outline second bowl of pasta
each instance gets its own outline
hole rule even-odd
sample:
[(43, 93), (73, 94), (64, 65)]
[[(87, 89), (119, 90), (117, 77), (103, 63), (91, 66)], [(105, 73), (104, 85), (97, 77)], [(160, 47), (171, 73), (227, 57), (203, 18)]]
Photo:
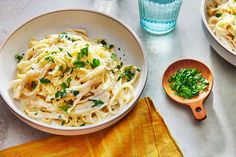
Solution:
[(202, 20), (202, 26), (205, 34), (211, 45), (220, 56), (235, 66), (236, 66), (236, 40), (235, 36), (236, 36), (235, 30), (236, 24), (236, 15), (235, 17), (236, 9), (236, 2), (233, 0), (202, 0), (201, 8)]

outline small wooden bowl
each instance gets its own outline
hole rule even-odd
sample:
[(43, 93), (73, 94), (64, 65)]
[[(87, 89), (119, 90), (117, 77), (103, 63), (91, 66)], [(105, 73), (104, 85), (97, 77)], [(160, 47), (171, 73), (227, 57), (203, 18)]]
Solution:
[[(205, 108), (203, 107), (203, 103), (209, 95), (212, 89), (213, 85), (213, 76), (209, 68), (204, 64), (199, 61), (190, 59), (182, 59), (184, 60), (180, 60), (173, 63), (167, 68), (163, 76), (162, 83), (164, 89), (168, 96), (177, 102), (181, 104), (182, 104), (186, 105), (190, 107), (193, 113), (195, 119), (200, 121), (206, 119), (206, 117), (207, 117)], [(202, 74), (203, 77), (209, 81), (209, 84), (207, 89), (206, 89), (201, 93), (197, 96), (194, 97), (190, 99), (185, 99), (182, 97), (176, 95), (174, 90), (171, 89), (168, 81), (169, 79), (177, 70), (181, 69), (183, 68), (195, 68), (199, 70)]]

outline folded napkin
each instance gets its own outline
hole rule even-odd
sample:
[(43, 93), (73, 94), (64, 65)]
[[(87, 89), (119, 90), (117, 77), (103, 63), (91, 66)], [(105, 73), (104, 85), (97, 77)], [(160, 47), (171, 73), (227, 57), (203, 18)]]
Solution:
[(160, 157), (181, 157), (183, 156), (181, 151), (170, 134), (160, 114), (156, 111), (152, 101), (149, 97), (147, 97), (138, 101), (136, 105), (129, 114), (116, 124), (101, 131), (85, 135), (75, 136), (52, 136), (48, 138), (35, 141), (25, 144), (6, 149), (0, 152), (0, 157), (70, 157), (86, 156), (97, 157), (134, 157), (138, 156), (143, 157), (147, 156)]

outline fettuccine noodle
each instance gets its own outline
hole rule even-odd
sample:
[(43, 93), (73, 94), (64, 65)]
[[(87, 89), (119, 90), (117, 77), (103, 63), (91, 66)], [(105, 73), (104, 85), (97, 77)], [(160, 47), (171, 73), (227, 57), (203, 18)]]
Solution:
[(124, 65), (116, 54), (113, 45), (109, 45), (105, 40), (98, 39), (95, 41), (91, 40), (87, 37), (87, 33), (83, 30), (73, 30), (56, 34), (50, 34), (41, 40), (31, 39), (29, 48), (24, 55), (16, 55), (18, 62), (17, 66), (16, 79), (12, 81), (11, 87), (13, 92), (13, 96), (16, 100), (20, 100), (23, 105), (23, 111), (31, 118), (50, 124), (56, 124), (66, 126), (82, 126), (90, 124), (94, 124), (105, 118), (115, 114), (125, 105), (127, 105), (134, 97), (134, 85), (140, 74), (140, 70), (133, 65)]
[(209, 21), (208, 19), (209, 26), (212, 31), (221, 42), (227, 47), (233, 51), (235, 51), (236, 53), (236, 1), (234, 0), (214, 0), (208, 5), (208, 9)]

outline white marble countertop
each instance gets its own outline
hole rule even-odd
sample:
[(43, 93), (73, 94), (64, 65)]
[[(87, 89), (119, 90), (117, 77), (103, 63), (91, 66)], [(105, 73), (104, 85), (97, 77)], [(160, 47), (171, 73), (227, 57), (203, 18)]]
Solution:
[[(150, 96), (153, 100), (166, 122), (170, 130), (186, 157), (219, 157), (232, 157), (236, 156), (236, 113), (236, 98), (235, 94), (236, 90), (236, 68), (228, 63), (219, 56), (210, 47), (201, 27), (200, 6), (200, 0), (184, 0), (179, 17), (177, 27), (174, 31), (166, 35), (159, 36), (151, 35), (140, 28), (138, 13), (138, 5), (137, 0), (69, 0), (65, 1), (53, 0), (0, 0), (0, 44), (19, 26), (33, 17), (49, 11), (66, 8), (84, 8), (102, 11), (116, 17), (127, 24), (137, 33), (144, 45), (148, 59), (149, 69), (149, 78), (143, 96)], [(204, 122), (197, 122), (194, 120), (190, 109), (175, 103), (166, 96), (161, 85), (162, 74), (169, 64), (176, 60), (182, 58), (194, 58), (202, 61), (210, 67), (214, 75), (215, 81), (213, 91), (205, 103), (208, 117)], [(0, 98), (0, 149), (3, 149), (33, 140), (48, 136), (49, 134), (39, 131), (28, 126), (16, 118), (8, 109), (4, 101)]]

